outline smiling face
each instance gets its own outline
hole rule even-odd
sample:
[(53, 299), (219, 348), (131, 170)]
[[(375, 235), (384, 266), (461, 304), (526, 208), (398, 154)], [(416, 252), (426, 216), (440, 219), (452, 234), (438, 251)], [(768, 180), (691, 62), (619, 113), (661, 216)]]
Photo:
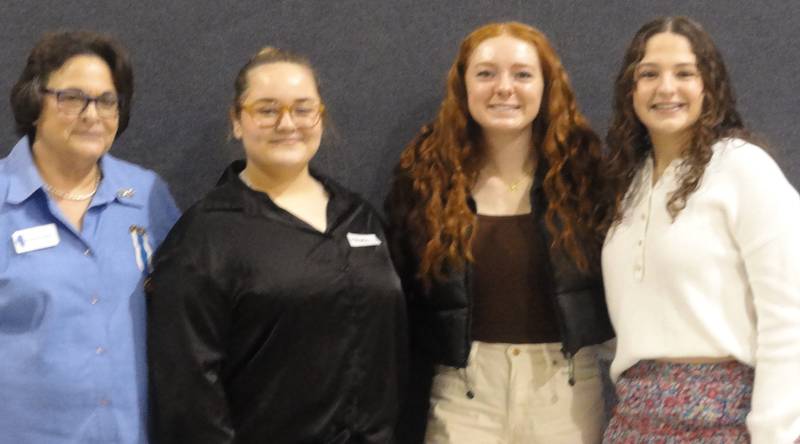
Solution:
[(654, 144), (659, 140), (672, 142), (678, 140), (683, 141), (700, 116), (703, 105), (703, 81), (697, 66), (697, 61), (689, 40), (682, 35), (666, 32), (653, 35), (647, 42), (644, 56), (636, 67), (633, 100), (634, 111), (641, 122), (647, 129)]
[[(112, 146), (117, 130), (119, 120), (118, 116), (102, 117), (98, 115), (95, 103), (91, 103), (77, 116), (70, 115), (59, 109), (56, 97), (51, 94), (43, 95), (41, 112), (37, 121), (34, 146), (35, 154), (40, 157), (62, 159), (65, 165), (75, 161), (95, 162)], [(59, 69), (50, 73), (46, 88), (53, 90), (76, 89), (91, 97), (95, 97), (105, 94), (116, 94), (113, 78), (109, 67), (105, 61), (95, 55), (80, 55), (69, 58)]]
[(465, 76), (469, 112), (485, 133), (501, 133), (529, 131), (533, 121), (539, 113), (544, 87), (544, 81), (537, 50), (530, 44), (522, 40), (506, 35), (486, 39), (478, 45), (470, 56), (466, 69)]
[[(294, 170), (307, 168), (309, 162), (319, 148), (323, 127), (321, 120), (309, 128), (298, 128), (290, 112), (283, 112), (275, 126), (270, 127), (258, 125), (250, 112), (243, 110), (232, 116), (233, 131), (234, 137), (242, 141), (247, 159), (248, 166), (254, 166), (264, 172), (289, 169)], [(285, 107), (314, 107), (320, 105), (320, 98), (313, 73), (306, 67), (294, 63), (284, 62), (276, 62), (257, 66), (247, 73), (247, 87), (240, 100), (241, 106), (257, 109), (260, 104), (268, 104), (279, 109)]]

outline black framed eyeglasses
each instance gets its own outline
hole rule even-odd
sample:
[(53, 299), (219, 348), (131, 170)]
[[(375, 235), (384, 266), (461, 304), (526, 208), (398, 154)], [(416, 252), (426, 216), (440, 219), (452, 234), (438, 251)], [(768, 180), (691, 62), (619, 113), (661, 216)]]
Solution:
[(90, 103), (94, 102), (98, 116), (102, 118), (113, 118), (118, 116), (119, 110), (119, 99), (117, 95), (111, 92), (107, 92), (95, 97), (88, 95), (79, 89), (66, 89), (58, 90), (43, 88), (42, 93), (55, 96), (57, 104), (58, 110), (69, 116), (77, 116), (84, 112)]

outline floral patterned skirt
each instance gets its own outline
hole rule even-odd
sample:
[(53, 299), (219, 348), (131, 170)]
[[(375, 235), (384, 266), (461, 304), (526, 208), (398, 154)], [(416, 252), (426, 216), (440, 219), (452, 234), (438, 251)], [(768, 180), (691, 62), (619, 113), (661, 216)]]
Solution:
[(685, 364), (650, 361), (640, 361), (621, 375), (615, 386), (619, 400), (602, 442), (609, 444), (673, 444), (684, 443), (725, 444), (748, 443), (750, 438), (744, 421), (750, 409), (754, 370), (750, 367), (735, 361), (710, 364)]

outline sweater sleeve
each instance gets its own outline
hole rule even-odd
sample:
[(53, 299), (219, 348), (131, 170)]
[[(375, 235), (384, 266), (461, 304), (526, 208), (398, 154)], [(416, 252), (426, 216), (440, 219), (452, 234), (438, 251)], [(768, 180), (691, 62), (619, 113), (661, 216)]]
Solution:
[(206, 444), (227, 444), (233, 442), (235, 434), (231, 423), (229, 407), (223, 384), (222, 370), (225, 362), (230, 310), (226, 295), (215, 282), (204, 258), (204, 230), (186, 227), (202, 225), (184, 220), (176, 225), (159, 251), (154, 262), (155, 270), (148, 285), (148, 323), (147, 334), (150, 399), (150, 425), (152, 442), (159, 444), (183, 443)]
[(741, 145), (732, 149), (730, 166), (737, 199), (735, 206), (732, 231), (739, 246), (753, 298), (756, 320), (755, 377), (751, 409), (747, 422), (753, 444), (772, 444), (793, 443), (800, 435), (800, 198), (774, 161), (761, 149), (752, 145)]

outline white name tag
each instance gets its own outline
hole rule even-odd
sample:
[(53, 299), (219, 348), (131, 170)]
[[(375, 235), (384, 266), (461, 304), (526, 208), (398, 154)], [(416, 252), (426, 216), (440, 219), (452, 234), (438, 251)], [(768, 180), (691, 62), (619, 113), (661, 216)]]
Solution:
[(21, 254), (33, 251), (56, 246), (59, 242), (59, 238), (57, 229), (54, 223), (43, 225), (15, 231), (11, 236), (14, 247), (17, 254)]
[(349, 245), (354, 248), (376, 246), (381, 245), (381, 241), (375, 234), (371, 233), (364, 234), (356, 233), (352, 233), (348, 232), (346, 235)]

